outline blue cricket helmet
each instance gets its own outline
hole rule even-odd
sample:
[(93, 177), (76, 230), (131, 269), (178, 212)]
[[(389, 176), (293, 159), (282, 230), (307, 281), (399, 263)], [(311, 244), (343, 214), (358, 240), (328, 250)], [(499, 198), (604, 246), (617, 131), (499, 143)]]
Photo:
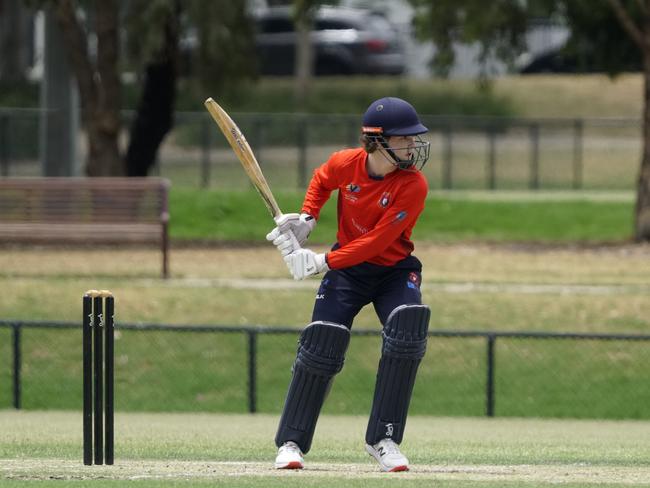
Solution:
[[(420, 170), (428, 162), (430, 151), (430, 143), (421, 139), (420, 135), (429, 131), (421, 122), (417, 113), (412, 105), (404, 100), (394, 97), (386, 97), (374, 101), (365, 112), (362, 122), (362, 133), (365, 140), (377, 145), (384, 149), (388, 156), (391, 163), (403, 170)], [(408, 148), (413, 152), (409, 159), (401, 159), (396, 155), (395, 150), (405, 148), (390, 147), (387, 139), (393, 136), (415, 136), (415, 143)]]
[(420, 121), (417, 112), (411, 104), (402, 99), (394, 97), (384, 97), (373, 102), (368, 108), (363, 117), (363, 133), (381, 132), (385, 136), (405, 136), (422, 134), (428, 132), (428, 128), (423, 125)]

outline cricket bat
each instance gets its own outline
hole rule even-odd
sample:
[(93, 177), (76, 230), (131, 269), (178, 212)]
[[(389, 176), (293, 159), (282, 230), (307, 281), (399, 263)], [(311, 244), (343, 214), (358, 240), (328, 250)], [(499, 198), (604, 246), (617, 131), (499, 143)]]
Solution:
[(205, 106), (229, 143), (255, 188), (260, 195), (273, 218), (279, 217), (282, 213), (261, 170), (258, 162), (244, 135), (235, 123), (221, 106), (210, 97), (205, 100)]

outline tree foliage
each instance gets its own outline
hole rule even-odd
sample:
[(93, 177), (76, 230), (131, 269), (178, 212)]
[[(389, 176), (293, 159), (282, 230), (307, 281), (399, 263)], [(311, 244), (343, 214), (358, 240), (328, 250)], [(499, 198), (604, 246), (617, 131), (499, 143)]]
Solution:
[(188, 29), (196, 29), (197, 48), (191, 55), (192, 68), (205, 87), (209, 87), (214, 95), (238, 80), (255, 78), (257, 71), (254, 40), (254, 28), (246, 10), (246, 0), (241, 0), (210, 2), (199, 0), (182, 1), (185, 11), (184, 26)]
[[(478, 61), (484, 65), (489, 58), (497, 58), (511, 64), (526, 48), (525, 36), (530, 24), (540, 19), (547, 19), (566, 25), (570, 31), (570, 37), (561, 54), (573, 62), (581, 72), (604, 72), (613, 76), (623, 71), (639, 70), (641, 66), (638, 50), (629, 35), (622, 26), (613, 9), (603, 0), (496, 0), (492, 2), (483, 2), (479, 0), (409, 0), (418, 12), (414, 20), (416, 34), (421, 39), (431, 39), (436, 46), (436, 52), (432, 61), (432, 66), (437, 74), (446, 76), (455, 61), (453, 47), (455, 43), (467, 44), (478, 43), (481, 47)], [(622, 5), (632, 18), (641, 18), (640, 2), (633, 0), (623, 0)]]
[(432, 39), (437, 49), (432, 61), (432, 66), (437, 73), (446, 76), (455, 60), (454, 47), (455, 43), (471, 44), (477, 42), (480, 46), (479, 60), (484, 68), (489, 57), (497, 57), (506, 61), (512, 61), (525, 47), (525, 35), (527, 24), (527, 9), (520, 0), (495, 0), (488, 2), (480, 0), (410, 0), (416, 9), (415, 26), (416, 33), (420, 39)]
[(642, 116), (643, 124), (643, 148), (637, 186), (637, 200), (635, 210), (635, 239), (650, 242), (650, 0), (495, 0), (491, 2), (483, 2), (479, 0), (410, 0), (417, 10), (415, 21), (416, 31), (421, 38), (431, 39), (438, 48), (433, 63), (438, 73), (447, 74), (454, 61), (454, 43), (477, 43), (481, 46), (480, 59), (483, 63), (491, 56), (510, 61), (525, 49), (525, 34), (530, 22), (538, 16), (554, 17), (566, 24), (572, 33), (566, 49), (585, 65), (590, 64), (592, 70), (604, 71), (613, 75), (623, 70), (638, 67), (642, 68), (645, 81)]
[[(188, 45), (191, 68), (213, 94), (239, 80), (252, 77), (255, 72), (252, 27), (247, 16), (245, 0), (210, 2), (198, 0), (132, 0), (125, 2), (106, 0), (95, 2), (76, 0), (24, 0), (32, 6), (47, 9), (55, 16), (62, 32), (69, 60), (79, 88), (82, 111), (82, 123), (87, 134), (89, 150), (86, 172), (89, 176), (130, 174), (145, 175), (153, 164), (159, 146), (172, 125), (178, 69), (179, 47), (183, 37), (190, 38), (193, 31), (195, 43)], [(141, 98), (133, 126), (125, 163), (119, 147), (121, 95), (121, 74), (127, 65), (142, 83)], [(123, 24), (126, 28), (126, 60), (121, 55)], [(97, 39), (95, 51), (91, 51), (91, 36)]]
[[(565, 21), (571, 30), (571, 34), (568, 42), (564, 49), (566, 55), (575, 60), (578, 68), (582, 71), (595, 72), (603, 72), (613, 76), (624, 71), (640, 71), (642, 64), (638, 49), (615, 15), (614, 11), (601, 1), (596, 3), (588, 0), (572, 0), (574, 1), (551, 2), (554, 14)], [(638, 1), (628, 1), (625, 7), (632, 17), (639, 18)]]

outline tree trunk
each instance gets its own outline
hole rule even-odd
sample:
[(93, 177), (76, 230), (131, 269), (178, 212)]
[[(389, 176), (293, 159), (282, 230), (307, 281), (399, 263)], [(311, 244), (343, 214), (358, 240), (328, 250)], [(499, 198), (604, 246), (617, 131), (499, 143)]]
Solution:
[(181, 12), (180, 3), (175, 1), (173, 10), (162, 25), (163, 33), (163, 42), (160, 50), (146, 66), (144, 80), (144, 85), (135, 118), (131, 127), (130, 140), (126, 156), (126, 168), (128, 176), (147, 176), (156, 163), (157, 153), (166, 135), (172, 128), (176, 94), (177, 63), (178, 55), (178, 21)]
[(76, 12), (79, 4), (71, 0), (61, 0), (52, 5), (67, 48), (70, 63), (78, 83), (81, 101), (82, 122), (86, 132), (89, 149), (85, 173), (89, 176), (119, 176), (125, 174), (123, 161), (120, 155), (118, 140), (121, 126), (120, 113), (121, 104), (118, 59), (119, 36), (118, 31), (118, 4), (113, 0), (102, 0), (96, 4), (97, 62), (94, 66), (88, 53), (88, 40), (85, 29), (78, 20)]
[(28, 64), (28, 56), (26, 12), (22, 4), (21, 0), (0, 0), (0, 79), (4, 81), (15, 82), (24, 81)]
[(118, 138), (116, 133), (112, 124), (102, 124), (101, 119), (101, 115), (97, 117), (91, 117), (86, 127), (88, 142), (88, 157), (86, 167), (86, 175), (94, 177), (105, 176), (117, 176), (124, 175), (125, 171), (118, 144)]
[(644, 54), (644, 100), (643, 123), (643, 148), (642, 157), (637, 186), (637, 196), (635, 212), (635, 239), (638, 241), (650, 241), (650, 52), (645, 51)]
[(297, 35), (294, 82), (294, 95), (297, 109), (304, 112), (311, 79), (313, 71), (313, 48), (310, 35), (311, 27), (311, 21), (306, 18), (302, 18), (296, 20), (296, 29)]
[(147, 176), (149, 172), (155, 165), (158, 149), (164, 138), (173, 126), (173, 117), (175, 93), (175, 71), (171, 63), (167, 62), (163, 64), (152, 64), (147, 67), (145, 75), (145, 82), (142, 95), (131, 130), (130, 141), (126, 156), (127, 176)]
[(121, 129), (121, 88), (119, 58), (119, 32), (118, 28), (119, 4), (116, 0), (102, 0), (95, 3), (96, 9), (97, 58), (96, 64), (99, 92), (97, 112), (95, 119), (91, 124), (96, 124), (97, 131), (89, 130), (90, 134), (97, 138), (94, 142), (96, 148), (102, 150), (101, 154), (93, 156), (91, 151), (87, 165), (87, 171), (89, 176), (121, 176), (125, 174), (125, 166), (120, 154), (119, 145), (119, 136)]

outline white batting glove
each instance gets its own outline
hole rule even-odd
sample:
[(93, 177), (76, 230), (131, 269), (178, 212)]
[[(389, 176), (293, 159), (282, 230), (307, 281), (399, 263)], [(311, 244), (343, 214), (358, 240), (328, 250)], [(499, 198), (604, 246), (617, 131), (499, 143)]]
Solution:
[(267, 236), (267, 240), (272, 241), (276, 239), (279, 235), (288, 231), (292, 232), (298, 242), (299, 246), (304, 246), (310, 234), (316, 225), (316, 220), (311, 215), (304, 213), (300, 214), (296, 213), (289, 213), (287, 214), (283, 214), (275, 218), (276, 226)]
[(281, 254), (283, 258), (291, 253), (295, 252), (301, 248), (297, 240), (290, 230), (284, 233), (278, 233), (274, 232), (277, 228), (266, 236), (268, 240), (274, 239), (271, 241)]
[(302, 280), (309, 276), (324, 272), (329, 271), (329, 267), (326, 260), (326, 256), (324, 253), (318, 254), (308, 249), (300, 249), (285, 256), (284, 259), (289, 269), (295, 280)]

